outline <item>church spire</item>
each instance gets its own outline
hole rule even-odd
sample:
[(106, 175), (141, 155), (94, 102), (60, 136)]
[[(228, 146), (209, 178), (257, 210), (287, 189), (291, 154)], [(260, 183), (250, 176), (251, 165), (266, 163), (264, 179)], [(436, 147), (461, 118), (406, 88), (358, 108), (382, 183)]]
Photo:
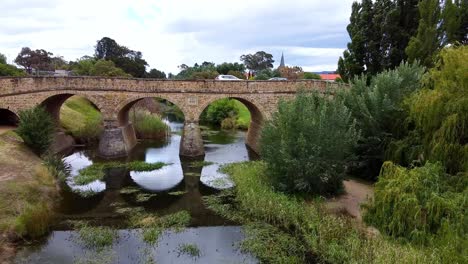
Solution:
[(284, 67), (285, 67), (284, 56), (282, 51), (281, 59), (280, 63), (279, 68)]

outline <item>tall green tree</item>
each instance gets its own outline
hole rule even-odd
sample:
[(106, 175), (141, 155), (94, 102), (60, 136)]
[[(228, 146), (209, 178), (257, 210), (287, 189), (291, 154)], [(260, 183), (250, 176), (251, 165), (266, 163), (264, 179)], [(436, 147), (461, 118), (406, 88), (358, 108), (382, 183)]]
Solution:
[(259, 51), (254, 54), (250, 54), (242, 55), (239, 59), (245, 64), (246, 68), (256, 73), (260, 71), (273, 68), (273, 62), (274, 64), (273, 55), (268, 53), (267, 53), (263, 51)]
[(442, 45), (444, 46), (448, 44), (468, 44), (468, 0), (445, 0), (443, 10), (441, 16), (442, 20), (441, 27), (444, 33), (443, 38)]
[(18, 55), (15, 60), (15, 63), (21, 66), (23, 66), (28, 73), (32, 73), (33, 69), (36, 70), (53, 70), (52, 61), (52, 53), (47, 51), (43, 49), (32, 50), (28, 47), (23, 47)]
[(7, 64), (7, 57), (3, 54), (0, 53), (0, 64)]
[(441, 14), (440, 0), (428, 0), (419, 2), (419, 9), (420, 19), (417, 34), (411, 38), (409, 43), (405, 51), (408, 56), (408, 60), (411, 62), (418, 60), (423, 65), (427, 67), (433, 66), (435, 56), (441, 45), (441, 34), (439, 26)]
[(142, 57), (142, 53), (139, 51), (135, 51), (128, 48), (124, 46), (119, 45), (116, 41), (107, 37), (105, 37), (98, 41), (95, 47), (95, 56), (97, 59), (101, 59), (113, 61), (117, 67), (123, 69), (127, 73), (135, 77), (141, 78), (146, 76), (146, 67), (148, 64)]
[(146, 75), (145, 77), (149, 78), (160, 79), (166, 79), (166, 74), (162, 71), (160, 71), (156, 69), (151, 69)]
[(347, 81), (362, 74), (367, 74), (374, 75), (383, 70), (397, 67), (402, 61), (406, 59), (406, 55), (404, 51), (410, 38), (416, 30), (418, 25), (417, 6), (418, 0), (379, 0), (375, 1), (367, 0), (360, 2), (354, 2), (352, 6), (352, 11), (349, 24), (347, 30), (351, 39), (347, 46), (347, 50), (344, 51), (343, 56), (339, 58), (338, 65), (338, 71), (344, 80)]
[(216, 71), (220, 74), (228, 74), (229, 71), (244, 72), (246, 69), (245, 65), (240, 63), (234, 62), (236, 63), (229, 63), (225, 62), (216, 66)]

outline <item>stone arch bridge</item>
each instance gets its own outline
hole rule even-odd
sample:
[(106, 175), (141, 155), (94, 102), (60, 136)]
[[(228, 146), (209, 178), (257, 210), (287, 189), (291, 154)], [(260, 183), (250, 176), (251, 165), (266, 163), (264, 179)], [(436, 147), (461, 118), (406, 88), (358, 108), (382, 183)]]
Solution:
[(252, 118), (246, 139), (246, 144), (258, 153), (258, 141), (263, 122), (270, 117), (275, 110), (280, 99), (292, 98), (299, 89), (315, 89), (322, 93), (328, 93), (344, 87), (339, 84), (313, 80), (289, 81), (227, 81), (205, 80), (167, 80), (85, 77), (35, 77), (15, 78), (1, 77), (0, 82), (0, 118), (9, 119), (15, 119), (20, 110), (42, 105), (58, 122), (60, 108), (66, 99), (74, 95), (83, 96), (93, 103), (102, 113), (104, 126), (104, 131), (100, 138), (99, 153), (105, 157), (114, 157), (127, 155), (136, 143), (136, 136), (132, 125), (129, 121), (128, 112), (132, 105), (144, 98), (157, 97), (168, 100), (178, 106), (186, 116), (180, 149), (180, 156), (195, 157), (205, 155), (198, 122), (201, 112), (211, 103), (221, 98), (235, 98), (245, 104), (251, 113)]

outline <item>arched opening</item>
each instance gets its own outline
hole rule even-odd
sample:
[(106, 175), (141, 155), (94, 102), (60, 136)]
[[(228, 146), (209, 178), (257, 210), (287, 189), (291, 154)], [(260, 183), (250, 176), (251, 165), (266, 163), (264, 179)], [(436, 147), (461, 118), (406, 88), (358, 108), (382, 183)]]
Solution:
[(97, 143), (99, 137), (103, 130), (102, 115), (99, 108), (90, 100), (83, 96), (71, 94), (60, 94), (49, 97), (45, 100), (41, 104), (51, 115), (56, 122), (58, 128), (71, 135), (79, 143)]
[(0, 108), (0, 127), (13, 127), (17, 126), (19, 121), (19, 117), (13, 112), (11, 110)]
[(222, 189), (232, 187), (233, 183), (229, 176), (219, 171), (220, 166), (227, 163), (240, 162), (259, 158), (257, 154), (258, 149), (257, 146), (263, 120), (263, 116), (259, 108), (251, 102), (243, 98), (224, 98), (213, 101), (207, 105), (200, 116), (201, 132), (204, 144), (205, 155), (203, 163), (208, 165), (202, 168), (200, 181), (205, 185), (211, 188)]
[(229, 97), (215, 100), (205, 107), (199, 119), (202, 125), (213, 125), (225, 130), (239, 129), (240, 130), (247, 130), (246, 137), (246, 144), (256, 152), (258, 152), (258, 140), (263, 122), (264, 118), (262, 113), (258, 107), (247, 99), (235, 97)]
[(138, 139), (159, 139), (167, 137), (172, 132), (179, 132), (182, 128), (185, 117), (184, 114), (178, 106), (166, 99), (158, 97), (149, 97), (135, 100), (125, 105), (118, 113), (118, 118), (119, 126), (125, 126), (132, 123)]

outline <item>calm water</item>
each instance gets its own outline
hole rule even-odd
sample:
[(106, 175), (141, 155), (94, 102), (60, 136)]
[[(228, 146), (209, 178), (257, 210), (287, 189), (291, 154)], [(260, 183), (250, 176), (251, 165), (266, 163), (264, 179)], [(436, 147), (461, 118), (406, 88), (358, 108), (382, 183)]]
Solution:
[[(96, 181), (84, 186), (73, 185), (73, 177), (77, 175), (78, 171), (96, 162), (102, 162), (93, 149), (77, 149), (65, 157), (65, 161), (72, 166), (71, 177), (63, 187), (57, 210), (61, 221), (55, 226), (51, 235), (39, 243), (25, 248), (18, 253), (17, 263), (72, 263), (77, 260), (77, 256), (85, 256), (94, 252), (89, 252), (72, 238), (77, 234), (69, 227), (69, 220), (86, 220), (103, 225), (109, 225), (120, 229), (119, 238), (109, 254), (112, 263), (141, 263), (143, 258), (152, 258), (158, 263), (251, 263), (256, 261), (248, 255), (240, 253), (236, 245), (243, 239), (242, 228), (215, 214), (204, 206), (202, 197), (216, 193), (221, 189), (232, 187), (233, 183), (228, 176), (218, 171), (219, 167), (223, 164), (253, 159), (257, 157), (248, 150), (244, 143), (246, 132), (236, 131), (222, 131), (214, 129), (203, 129), (203, 137), (205, 145), (205, 160), (214, 163), (203, 167), (194, 167), (191, 160), (183, 160), (179, 157), (180, 133), (183, 123), (168, 122), (172, 132), (166, 140), (156, 141), (145, 140), (139, 143), (128, 157), (120, 161), (139, 160), (149, 162), (163, 162), (171, 164), (158, 170), (147, 172), (135, 172), (124, 169), (111, 169), (106, 172), (106, 177), (101, 181)], [(191, 214), (192, 220), (189, 228), (180, 233), (166, 232), (154, 247), (150, 247), (141, 241), (138, 230), (126, 230), (125, 213), (131, 210), (151, 212), (163, 215), (185, 210)], [(176, 251), (180, 243), (194, 243), (200, 248), (202, 255), (196, 258), (186, 256)], [(80, 192), (93, 193), (85, 198)]]

